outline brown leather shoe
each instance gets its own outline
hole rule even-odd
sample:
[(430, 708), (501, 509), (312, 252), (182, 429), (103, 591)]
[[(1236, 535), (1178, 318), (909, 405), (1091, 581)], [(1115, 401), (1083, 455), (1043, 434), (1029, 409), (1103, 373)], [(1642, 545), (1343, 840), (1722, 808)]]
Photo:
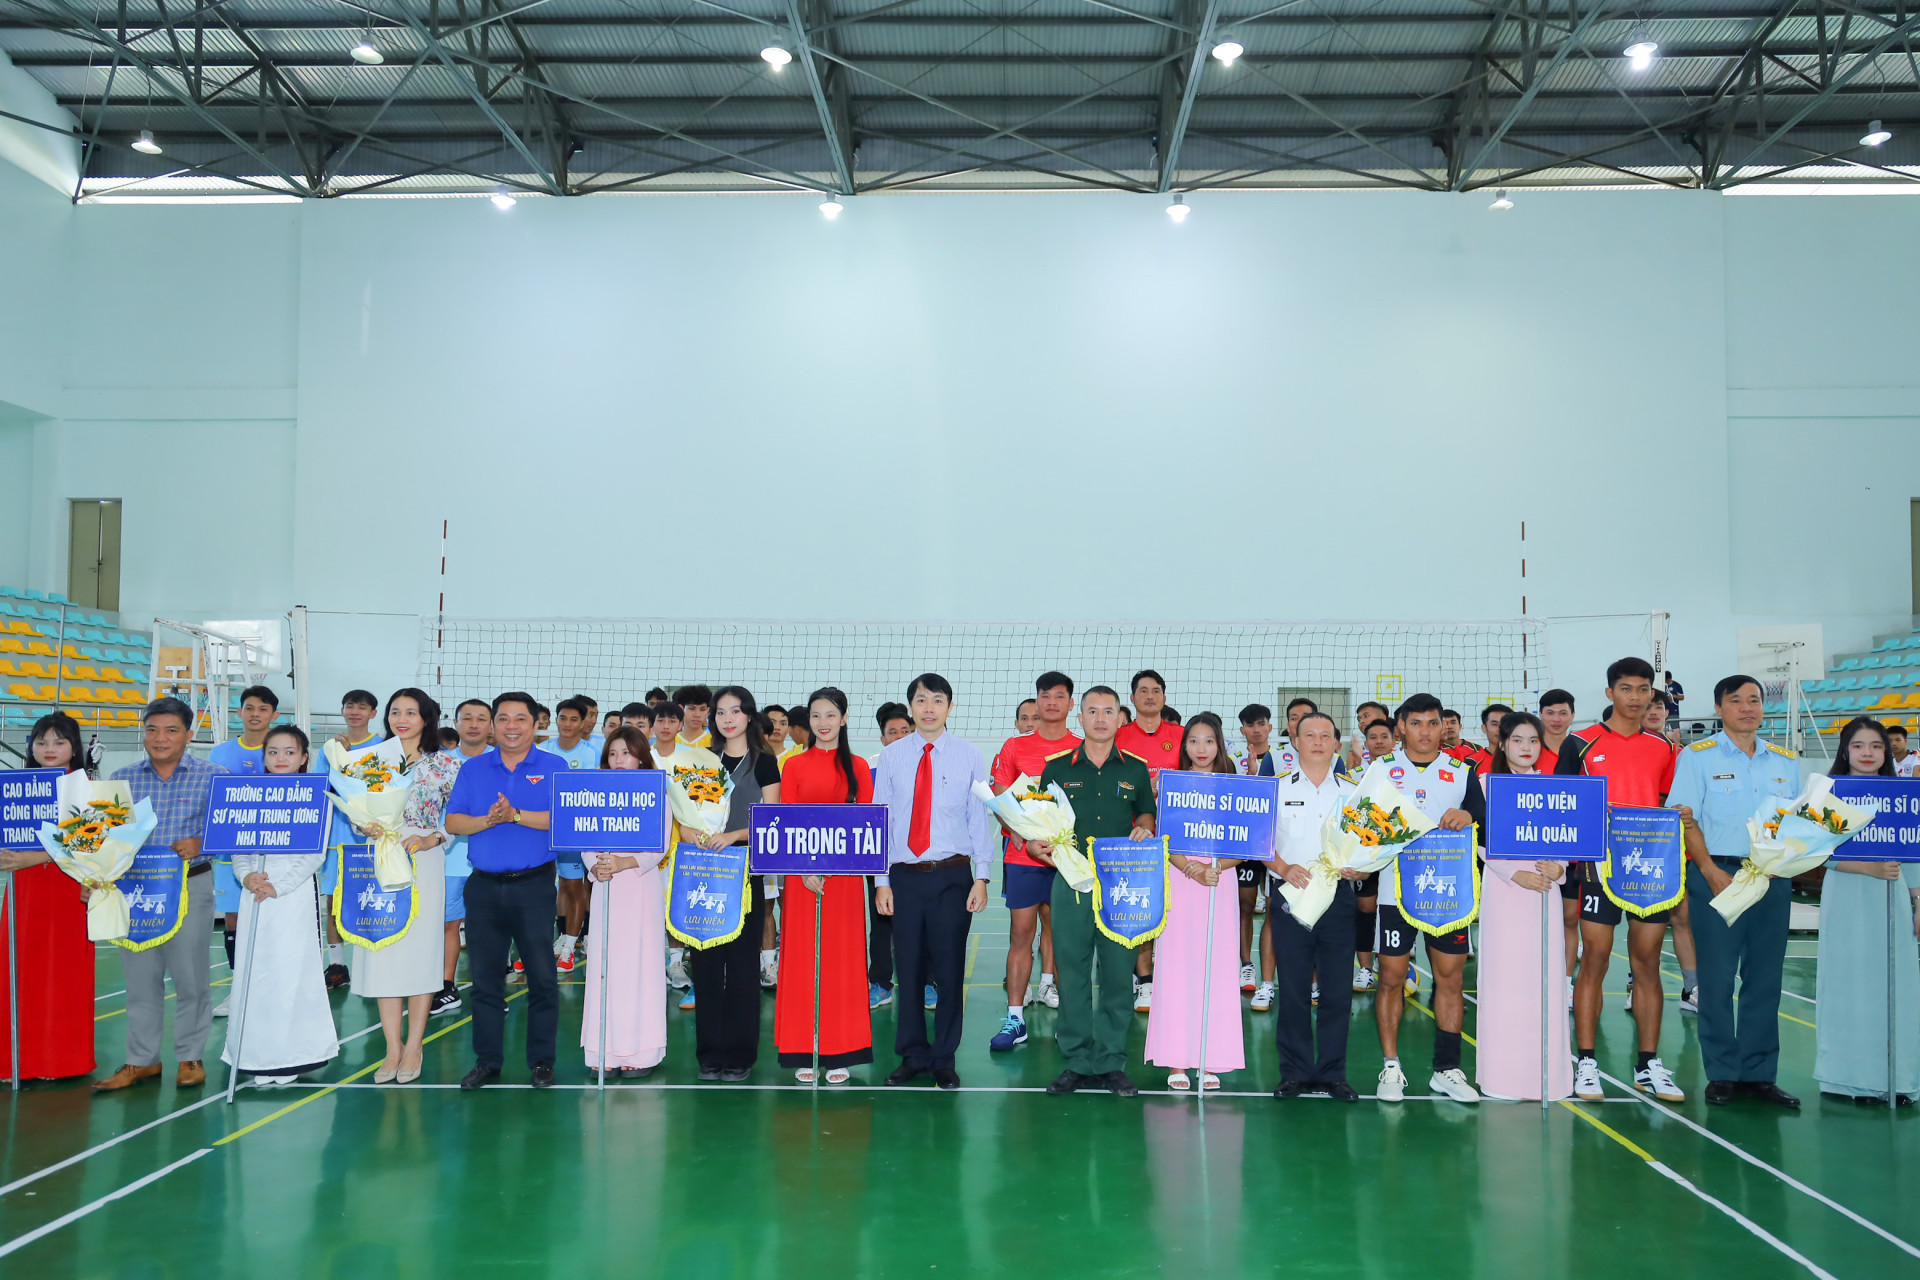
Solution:
[(95, 1081), (91, 1087), (96, 1091), (106, 1091), (123, 1089), (136, 1084), (158, 1079), (161, 1074), (160, 1064), (137, 1066), (125, 1064), (110, 1076), (102, 1080)]
[(203, 1085), (207, 1078), (202, 1061), (183, 1061), (178, 1064), (176, 1079), (176, 1087), (187, 1087)]

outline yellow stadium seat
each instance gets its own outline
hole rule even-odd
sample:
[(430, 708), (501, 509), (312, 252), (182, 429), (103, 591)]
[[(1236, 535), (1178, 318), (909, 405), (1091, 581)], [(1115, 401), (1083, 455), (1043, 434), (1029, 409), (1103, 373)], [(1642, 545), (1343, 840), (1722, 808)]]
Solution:
[(143, 708), (150, 699), (145, 692), (136, 687), (131, 687), (119, 691), (118, 698), (120, 702)]
[(29, 622), (17, 619), (8, 619), (0, 626), (0, 630), (10, 633), (29, 636), (34, 636), (39, 634)]
[(54, 651), (51, 645), (42, 640), (29, 640), (24, 642), (25, 646), (24, 652), (47, 657), (55, 656)]
[(13, 653), (26, 653), (26, 642), (14, 636), (0, 636), (0, 652)]
[(62, 674), (64, 679), (97, 682), (99, 678), (93, 667), (81, 664), (63, 666)]
[(131, 682), (133, 678), (124, 674), (119, 668), (111, 666), (98, 667), (99, 679), (110, 682)]
[(138, 725), (140, 718), (140, 709), (123, 709), (113, 714), (116, 723), (126, 725)]
[(8, 685), (9, 694), (24, 701), (43, 702), (51, 702), (54, 698), (53, 686), (37, 686), (21, 683)]

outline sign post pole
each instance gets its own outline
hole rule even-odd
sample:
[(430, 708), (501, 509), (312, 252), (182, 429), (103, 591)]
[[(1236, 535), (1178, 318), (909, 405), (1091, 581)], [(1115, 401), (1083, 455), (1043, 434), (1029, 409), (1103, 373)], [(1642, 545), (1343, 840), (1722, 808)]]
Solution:
[(242, 970), (235, 980), (238, 990), (238, 1002), (231, 1024), (234, 1032), (232, 1061), (230, 1062), (225, 1105), (234, 1103), (241, 1066), (244, 1035), (247, 1018), (247, 1007), (251, 994), (251, 972), (255, 947), (258, 937), (258, 902), (248, 902), (244, 896), (246, 892), (243, 885), (242, 914), (247, 917), (242, 923), (246, 926), (248, 937), (242, 960)]
[(7, 945), (11, 1088), (16, 1093), (21, 1086), (20, 1045), (18, 1000), (16, 927), (17, 903), (14, 872), (8, 871), (5, 879), (4, 900), (7, 923)]
[(1887, 882), (1886, 945), (1887, 1041), (1887, 1103), (1889, 1115), (1897, 1113), (1897, 1091), (1895, 1081), (1896, 1039), (1895, 1031), (1896, 1009), (1895, 999), (1894, 918), (1897, 911), (1897, 892), (1902, 882), (1897, 879)]
[(1547, 962), (1550, 952), (1550, 933), (1555, 894), (1543, 892), (1541, 896), (1541, 967), (1542, 973), (1541, 1012), (1540, 1075), (1541, 1107), (1544, 1112), (1549, 1105), (1549, 1060), (1551, 1033), (1552, 986), (1554, 974), (1552, 968)]
[(600, 954), (599, 979), (599, 1014), (598, 1089), (604, 1093), (606, 1076), (608, 1005), (608, 972), (611, 938), (610, 909), (613, 892), (610, 878), (600, 881), (604, 891), (598, 927), (597, 948)]
[(1207, 924), (1204, 957), (1201, 967), (1202, 978), (1201, 1005), (1201, 1037), (1198, 1058), (1198, 1078), (1195, 1083), (1195, 1091), (1199, 1098), (1201, 1110), (1204, 1111), (1205, 1084), (1206, 1076), (1205, 1062), (1210, 1024), (1210, 990), (1216, 903), (1218, 860), (1211, 864), (1216, 872), (1216, 884), (1211, 887), (1205, 885), (1203, 876), (1202, 888), (1206, 895)]
[(814, 893), (813, 950), (812, 1062), (813, 1086), (816, 1092), (819, 1088), (821, 961), (822, 942), (821, 937), (822, 917), (825, 882), (823, 877), (820, 892)]

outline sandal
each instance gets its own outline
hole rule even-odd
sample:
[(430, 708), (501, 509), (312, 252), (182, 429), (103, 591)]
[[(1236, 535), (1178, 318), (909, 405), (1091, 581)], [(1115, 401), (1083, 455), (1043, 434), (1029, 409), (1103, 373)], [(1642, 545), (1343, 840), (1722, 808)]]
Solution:
[(813, 1085), (815, 1078), (813, 1068), (797, 1068), (795, 1075), (798, 1083), (804, 1085)]
[(1221, 1082), (1218, 1076), (1210, 1072), (1203, 1074), (1202, 1086), (1204, 1090), (1215, 1091), (1221, 1089)]
[(851, 1075), (850, 1070), (843, 1068), (836, 1068), (828, 1071), (825, 1082), (829, 1085), (845, 1085), (850, 1081)]
[(1190, 1091), (1191, 1085), (1189, 1079), (1184, 1070), (1173, 1070), (1168, 1077), (1168, 1086), (1170, 1090), (1185, 1092)]

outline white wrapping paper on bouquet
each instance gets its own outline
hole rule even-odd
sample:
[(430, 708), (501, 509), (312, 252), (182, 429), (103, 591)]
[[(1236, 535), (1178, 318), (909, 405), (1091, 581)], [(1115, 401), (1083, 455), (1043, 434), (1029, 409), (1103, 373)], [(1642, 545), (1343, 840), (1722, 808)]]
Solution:
[(1069, 800), (1057, 783), (1042, 789), (1034, 779), (1022, 773), (1005, 791), (997, 795), (986, 782), (974, 782), (972, 791), (1007, 828), (1024, 841), (1042, 840), (1050, 844), (1053, 865), (1075, 893), (1091, 892), (1097, 881), (1090, 862), (1080, 847), (1074, 829), (1076, 816)]
[(712, 836), (724, 831), (730, 814), (732, 793), (736, 784), (732, 775), (725, 767), (678, 764), (668, 760), (667, 789), (670, 807), (676, 821), (682, 829)]
[(409, 784), (393, 755), (394, 743), (386, 742), (351, 752), (337, 741), (328, 741), (322, 751), (329, 768), (329, 784), (341, 811), (356, 828), (373, 836), (375, 877), (383, 890), (394, 890), (411, 885), (415, 879), (412, 856), (405, 850), (400, 833)]
[(1770, 878), (1789, 879), (1819, 866), (1830, 857), (1835, 848), (1874, 820), (1875, 813), (1834, 797), (1829, 776), (1814, 773), (1801, 794), (1789, 803), (1770, 798), (1747, 823), (1751, 849), (1729, 886), (1714, 896), (1710, 904), (1730, 925), (1766, 894)]
[(126, 898), (115, 882), (125, 875), (158, 822), (147, 799), (134, 803), (125, 781), (93, 781), (79, 769), (65, 775), (56, 784), (59, 822), (42, 824), (38, 834), (42, 846), (58, 868), (88, 889), (87, 926), (89, 941), (110, 941), (129, 937), (130, 917)]
[(1436, 826), (1393, 782), (1377, 761), (1366, 772), (1355, 792), (1326, 817), (1321, 829), (1321, 856), (1308, 866), (1310, 881), (1305, 889), (1284, 882), (1280, 890), (1296, 920), (1311, 930), (1334, 900), (1342, 871), (1350, 870), (1363, 876), (1390, 866), (1403, 846)]

